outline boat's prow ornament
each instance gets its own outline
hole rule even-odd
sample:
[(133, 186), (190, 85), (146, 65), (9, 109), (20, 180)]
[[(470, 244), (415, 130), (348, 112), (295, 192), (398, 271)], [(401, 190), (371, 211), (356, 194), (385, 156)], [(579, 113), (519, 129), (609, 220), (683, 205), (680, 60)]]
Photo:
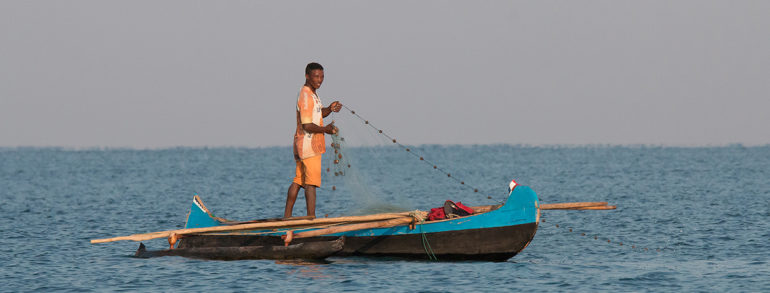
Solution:
[(514, 181), (516, 180), (511, 180), (511, 182), (509, 184), (508, 193), (512, 192), (517, 185), (518, 184)]

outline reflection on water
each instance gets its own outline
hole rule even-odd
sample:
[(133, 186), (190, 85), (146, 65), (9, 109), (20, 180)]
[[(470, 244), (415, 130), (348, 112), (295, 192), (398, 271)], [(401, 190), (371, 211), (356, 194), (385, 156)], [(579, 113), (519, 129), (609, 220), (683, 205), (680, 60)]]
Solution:
[(284, 265), (303, 266), (314, 266), (331, 264), (332, 262), (324, 260), (309, 260), (297, 259), (294, 259), (290, 260), (276, 260), (275, 263), (278, 264)]
[(296, 268), (288, 271), (288, 274), (303, 278), (316, 279), (323, 279), (332, 277), (327, 273), (327, 265), (333, 263), (328, 261), (322, 260), (298, 260), (279, 260), (275, 261), (275, 264), (282, 265), (295, 266)]

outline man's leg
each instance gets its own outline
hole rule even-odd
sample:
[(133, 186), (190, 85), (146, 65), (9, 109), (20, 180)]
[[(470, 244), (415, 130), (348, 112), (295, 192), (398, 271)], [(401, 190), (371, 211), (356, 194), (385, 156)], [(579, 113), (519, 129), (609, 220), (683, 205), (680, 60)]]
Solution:
[(295, 158), (296, 167), (295, 168), (295, 177), (292, 182), (287, 192), (287, 197), (284, 215), (284, 218), (288, 218), (292, 216), (292, 212), (299, 190), (302, 186), (304, 180), (303, 175), (303, 165), (299, 159)]
[(305, 188), (306, 205), (307, 211), (307, 215), (315, 217), (316, 195), (316, 187), (312, 185), (306, 185)]
[(292, 216), (292, 212), (299, 190), (301, 187), (299, 184), (292, 182), (287, 192), (287, 197), (284, 215), (284, 218), (288, 218)]
[(303, 186), (305, 189), (306, 204), (307, 210), (307, 215), (315, 217), (316, 197), (316, 191), (317, 187), (321, 186), (322, 174), (322, 155), (317, 155), (303, 161), (305, 165), (306, 179)]

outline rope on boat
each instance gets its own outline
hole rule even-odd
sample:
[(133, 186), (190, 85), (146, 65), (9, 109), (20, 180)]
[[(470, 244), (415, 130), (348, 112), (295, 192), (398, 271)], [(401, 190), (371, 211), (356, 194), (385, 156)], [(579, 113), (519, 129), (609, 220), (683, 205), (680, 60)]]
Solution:
[[(433, 167), (433, 169), (438, 171), (444, 174), (448, 177), (461, 185), (466, 186), (473, 190), (474, 193), (478, 193), (479, 189), (452, 175), (451, 174), (432, 162), (426, 159), (422, 155), (417, 153), (410, 148), (400, 143), (394, 138), (389, 135), (382, 130), (378, 128), (351, 109), (343, 104), (342, 106), (355, 116), (380, 134), (387, 138), (411, 155), (423, 162)], [(331, 146), (335, 149), (335, 154), (339, 149), (339, 143), (336, 143)], [(334, 157), (335, 164), (339, 164), (338, 158)], [(339, 175), (343, 172), (335, 172), (335, 176)], [(341, 154), (338, 154), (340, 161), (342, 158)], [(487, 196), (487, 199), (492, 199), (492, 196)], [(498, 200), (498, 202), (503, 203), (503, 199)], [(344, 137), (339, 139), (344, 141)], [(348, 169), (350, 166), (348, 163)], [(328, 168), (326, 172), (329, 172)], [(333, 189), (337, 189), (334, 186)]]
[(435, 261), (439, 261), (438, 260), (433, 251), (426, 236), (424, 231), (422, 230), (422, 226), (425, 222), (425, 218), (424, 217), (420, 217), (420, 221), (419, 225), (420, 229), (422, 243), (425, 251), (428, 256), (429, 260)]
[(410, 211), (409, 216), (415, 219), (415, 221), (420, 221), (418, 222), (424, 223), (427, 215), (427, 213), (423, 211), (417, 210), (415, 210), (411, 212)]

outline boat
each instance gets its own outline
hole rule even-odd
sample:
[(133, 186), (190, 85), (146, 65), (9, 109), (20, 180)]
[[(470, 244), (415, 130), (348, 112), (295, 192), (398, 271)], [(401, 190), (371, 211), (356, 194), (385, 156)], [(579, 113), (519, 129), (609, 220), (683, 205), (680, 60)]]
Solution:
[(184, 230), (178, 235), (170, 232), (169, 242), (173, 248), (178, 239), (178, 245), (174, 250), (236, 247), (271, 247), (330, 241), (344, 237), (344, 246), (332, 256), (363, 256), (420, 259), (501, 261), (508, 260), (526, 248), (536, 233), (540, 219), (540, 209), (537, 195), (530, 187), (518, 185), (512, 181), (507, 199), (500, 205), (473, 207), (474, 213), (468, 216), (430, 221), (425, 220), (425, 212), (410, 212), (352, 217), (306, 219), (271, 222), (267, 220), (236, 222), (213, 216), (198, 196), (194, 197)]
[(202, 247), (180, 248), (152, 251), (146, 249), (145, 245), (141, 243), (134, 256), (140, 258), (147, 258), (167, 256), (179, 256), (191, 258), (213, 260), (235, 260), (258, 259), (283, 260), (322, 260), (342, 250), (344, 243), (344, 236), (337, 239), (329, 241), (318, 241), (299, 243), (286, 246), (282, 244), (278, 245), (256, 246), (222, 247)]

